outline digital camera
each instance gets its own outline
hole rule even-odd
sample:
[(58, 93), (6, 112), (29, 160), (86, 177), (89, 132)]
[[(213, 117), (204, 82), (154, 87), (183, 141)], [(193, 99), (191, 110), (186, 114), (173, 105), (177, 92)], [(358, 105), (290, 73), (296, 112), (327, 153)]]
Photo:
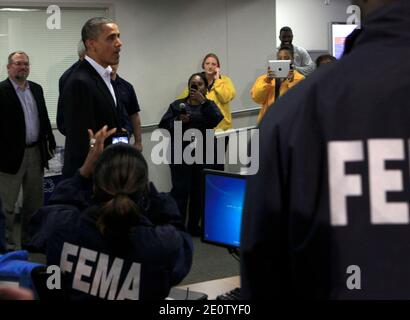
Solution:
[(129, 137), (127, 132), (117, 132), (111, 136), (111, 144), (123, 143), (128, 144), (129, 144)]

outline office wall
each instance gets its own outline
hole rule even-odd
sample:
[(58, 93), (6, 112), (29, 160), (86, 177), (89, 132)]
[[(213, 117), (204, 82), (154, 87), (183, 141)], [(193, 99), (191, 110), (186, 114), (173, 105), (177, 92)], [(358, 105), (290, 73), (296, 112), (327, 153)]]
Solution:
[[(119, 24), (123, 43), (119, 74), (131, 82), (135, 88), (142, 108), (141, 116), (143, 124), (157, 123), (168, 106), (183, 89), (190, 74), (200, 70), (201, 59), (207, 52), (216, 52), (220, 58), (223, 72), (231, 77), (237, 89), (237, 97), (232, 103), (233, 110), (241, 110), (256, 106), (248, 94), (255, 78), (265, 71), (266, 61), (276, 45), (272, 36), (275, 32), (275, 0), (172, 0), (148, 0), (88, 1), (56, 0), (51, 3), (37, 0), (11, 1), (0, 0), (0, 6), (16, 6), (20, 5), (47, 6), (51, 4), (73, 7), (109, 7), (110, 14)], [(154, 166), (150, 164), (150, 178), (163, 190), (169, 190), (170, 186), (168, 166)], [(150, 140), (151, 131), (143, 133), (144, 154), (149, 160), (153, 144)], [(254, 124), (256, 120), (254, 116), (235, 120), (235, 126), (246, 126)], [(64, 137), (54, 130), (59, 145), (64, 145)], [(62, 15), (62, 24), (64, 27), (64, 9)], [(77, 49), (73, 48), (73, 61)]]
[[(255, 106), (249, 95), (249, 91), (256, 77), (265, 72), (266, 62), (273, 54), (276, 43), (276, 27), (288, 24), (295, 29), (295, 42), (309, 49), (327, 49), (327, 22), (344, 20), (348, 0), (331, 0), (331, 5), (325, 8), (323, 0), (276, 0), (276, 10), (274, 0), (137, 0), (119, 0), (110, 2), (97, 0), (91, 1), (55, 0), (51, 3), (36, 0), (10, 1), (0, 0), (0, 6), (15, 6), (19, 4), (47, 5), (52, 4), (75, 7), (108, 7), (111, 15), (119, 24), (124, 44), (121, 59), (120, 74), (134, 84), (142, 108), (141, 117), (144, 124), (156, 123), (174, 98), (178, 95), (185, 85), (189, 75), (200, 69), (201, 57), (206, 53), (212, 51), (218, 54), (221, 60), (222, 70), (232, 78), (237, 89), (237, 97), (232, 104), (233, 110), (240, 110)], [(158, 185), (160, 190), (170, 190), (169, 166), (154, 166), (150, 164), (150, 178)], [(252, 115), (234, 119), (235, 128), (251, 126), (256, 123), (256, 116)], [(144, 156), (149, 160), (153, 144), (150, 140), (151, 132), (143, 132)], [(64, 145), (64, 138), (56, 131), (58, 145)]]
[(351, 0), (329, 0), (329, 5), (325, 5), (325, 0), (276, 0), (276, 19), (277, 41), (281, 27), (286, 26), (290, 26), (294, 32), (294, 43), (306, 48), (308, 50), (329, 50), (329, 22), (345, 22), (347, 18), (346, 9), (351, 4)]
[[(177, 97), (186, 85), (189, 75), (200, 70), (201, 59), (207, 52), (215, 52), (220, 57), (223, 73), (228, 74), (233, 80), (238, 92), (237, 98), (232, 104), (233, 110), (240, 110), (254, 106), (249, 96), (249, 91), (253, 81), (258, 74), (264, 71), (267, 58), (275, 46), (271, 36), (275, 31), (275, 0), (196, 0), (192, 1), (182, 0), (150, 0), (89, 1), (57, 0), (52, 3), (61, 6), (106, 6), (111, 8), (110, 12), (119, 25), (124, 44), (121, 59), (119, 74), (134, 84), (142, 109), (141, 115), (143, 124), (157, 123), (171, 101)], [(47, 5), (51, 3), (42, 1), (7, 1), (1, 0), (0, 5), (15, 6), (20, 4)], [(64, 26), (64, 10), (62, 10), (62, 21)], [(75, 48), (73, 48), (73, 58), (75, 58)]]
[(270, 39), (275, 27), (274, 18), (274, 0), (202, 0), (190, 1), (182, 0), (164, 1), (141, 0), (136, 2), (126, 1), (116, 9), (116, 18), (120, 25), (123, 34), (124, 46), (122, 65), (130, 64), (131, 68), (120, 68), (120, 73), (134, 82), (142, 108), (141, 116), (144, 124), (158, 122), (168, 106), (182, 91), (186, 85), (189, 75), (201, 70), (201, 59), (206, 53), (215, 52), (220, 58), (223, 72), (231, 77), (238, 92), (237, 97), (232, 103), (233, 110), (241, 110), (254, 106), (249, 94), (252, 82), (259, 72), (263, 72), (267, 55), (273, 50), (275, 43)]
[[(152, 131), (147, 131), (142, 134), (142, 140), (144, 148), (143, 153), (146, 159), (148, 159), (149, 174), (150, 179), (154, 182), (158, 189), (162, 191), (170, 191), (172, 186), (171, 181), (170, 170), (168, 165), (155, 165), (149, 161), (151, 158), (151, 152), (156, 142), (152, 142), (151, 137)], [(249, 116), (237, 117), (234, 120), (234, 124), (235, 128), (244, 128), (254, 126), (256, 123), (257, 117), (257, 113)], [(231, 165), (226, 167), (227, 170), (234, 171), (239, 171), (241, 166), (242, 165)]]

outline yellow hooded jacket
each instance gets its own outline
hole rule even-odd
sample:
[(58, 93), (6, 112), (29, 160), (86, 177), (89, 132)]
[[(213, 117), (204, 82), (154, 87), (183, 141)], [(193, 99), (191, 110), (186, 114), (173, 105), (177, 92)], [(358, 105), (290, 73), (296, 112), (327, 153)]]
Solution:
[[(251, 94), (252, 98), (256, 103), (261, 105), (262, 107), (259, 113), (257, 121), (260, 123), (263, 117), (269, 108), (275, 101), (275, 87), (276, 81), (274, 78), (270, 83), (266, 74), (257, 78), (251, 90)], [(290, 81), (287, 79), (281, 83), (280, 92), (280, 97), (284, 95), (287, 91), (296, 85), (305, 78), (305, 77), (295, 69), (294, 74), (294, 80)]]
[[(234, 99), (236, 95), (236, 91), (232, 81), (229, 77), (222, 75), (221, 74), (221, 78), (214, 81), (213, 85), (210, 91), (207, 92), (206, 98), (215, 102), (224, 117), (222, 121), (215, 127), (215, 131), (220, 130), (224, 131), (232, 128), (232, 119), (231, 108), (229, 103)], [(176, 99), (182, 99), (188, 96), (188, 87), (186, 87), (181, 95)]]

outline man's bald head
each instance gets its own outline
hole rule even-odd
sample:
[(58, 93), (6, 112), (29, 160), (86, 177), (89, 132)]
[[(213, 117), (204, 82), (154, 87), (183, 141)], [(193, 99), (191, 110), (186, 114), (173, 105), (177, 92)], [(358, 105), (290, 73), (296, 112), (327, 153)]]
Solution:
[(394, 2), (398, 0), (352, 0), (352, 4), (357, 5), (361, 8), (363, 16), (366, 16), (375, 10), (381, 7)]

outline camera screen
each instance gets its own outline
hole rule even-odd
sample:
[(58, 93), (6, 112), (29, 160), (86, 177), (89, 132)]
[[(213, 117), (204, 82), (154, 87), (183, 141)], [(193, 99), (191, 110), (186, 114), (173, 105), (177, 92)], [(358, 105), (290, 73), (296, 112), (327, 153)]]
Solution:
[(129, 142), (129, 141), (128, 137), (124, 136), (122, 137), (113, 137), (112, 140), (112, 144), (123, 143), (128, 144)]

